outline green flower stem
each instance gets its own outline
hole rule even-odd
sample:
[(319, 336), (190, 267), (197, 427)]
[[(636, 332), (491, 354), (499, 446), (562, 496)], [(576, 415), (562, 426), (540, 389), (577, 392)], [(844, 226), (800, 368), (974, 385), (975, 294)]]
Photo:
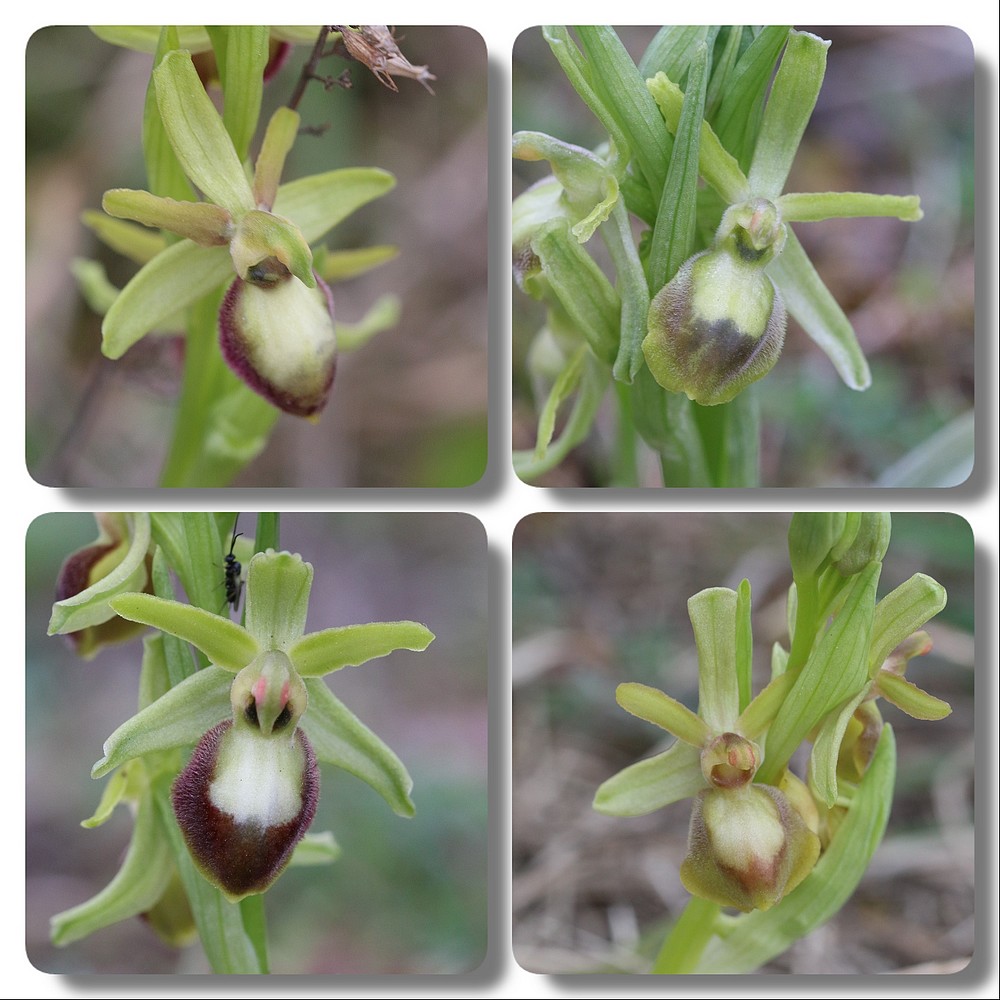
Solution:
[(684, 974), (694, 972), (705, 948), (714, 935), (721, 910), (720, 905), (698, 897), (692, 897), (667, 934), (651, 969), (653, 974)]
[(639, 483), (637, 460), (637, 441), (632, 414), (632, 400), (627, 386), (616, 381), (614, 385), (617, 407), (617, 415), (614, 450), (610, 457), (612, 468), (609, 485), (615, 487), (637, 487)]

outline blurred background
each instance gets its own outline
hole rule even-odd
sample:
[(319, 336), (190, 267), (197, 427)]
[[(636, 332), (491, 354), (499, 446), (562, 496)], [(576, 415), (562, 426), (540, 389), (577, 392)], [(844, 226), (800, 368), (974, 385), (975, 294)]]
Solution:
[[(614, 688), (625, 680), (649, 684), (697, 709), (697, 659), (686, 603), (691, 595), (709, 586), (736, 587), (745, 576), (752, 584), (755, 694), (768, 679), (772, 642), (787, 641), (785, 601), (791, 578), (787, 554), (788, 515), (670, 513), (542, 514), (522, 519), (513, 538), (513, 929), (515, 956), (522, 967), (538, 973), (643, 972), (689, 897), (677, 874), (687, 848), (691, 801), (675, 803), (644, 817), (614, 818), (592, 811), (597, 786), (625, 766), (666, 748), (673, 738), (617, 706)], [(950, 514), (894, 514), (891, 543), (879, 584), (879, 598), (918, 571), (931, 575), (948, 590), (948, 606), (926, 626), (935, 643), (931, 654), (911, 661), (907, 678), (952, 706), (953, 714), (938, 722), (917, 722), (881, 700), (883, 716), (896, 732), (899, 765), (889, 829), (859, 887), (840, 913), (761, 971), (785, 973), (954, 972), (966, 966), (974, 946), (973, 768), (974, 760), (973, 534), (965, 520)]]
[[(413, 777), (416, 817), (401, 819), (367, 784), (336, 768), (321, 765), (321, 793), (313, 831), (331, 830), (343, 852), (330, 867), (288, 869), (265, 897), (272, 972), (322, 974), (471, 973), (485, 959), (487, 914), (487, 556), (485, 531), (475, 518), (462, 514), (365, 514), (282, 514), (281, 547), (300, 554), (315, 567), (306, 631), (369, 621), (415, 620), (426, 624), (437, 638), (423, 654), (402, 650), (326, 679), (339, 698), (396, 752)], [(84, 830), (79, 823), (94, 812), (104, 784), (88, 776), (107, 736), (136, 711), (141, 641), (104, 649), (89, 663), (76, 658), (62, 638), (45, 636), (56, 577), (64, 557), (97, 537), (91, 514), (46, 514), (33, 521), (27, 536), (26, 744), (26, 845), (27, 955), (34, 966), (50, 974), (209, 972), (199, 945), (178, 951), (167, 946), (138, 918), (122, 922), (60, 950), (49, 944), (49, 918), (101, 890), (118, 870), (133, 822), (123, 807), (98, 829)], [(238, 529), (253, 536), (254, 515), (243, 513)]]
[[(381, 85), (364, 66), (336, 57), (322, 62), (321, 71), (336, 76), (350, 65), (352, 90), (311, 85), (299, 109), (304, 125), (331, 125), (320, 137), (300, 137), (282, 175), (286, 180), (345, 166), (378, 166), (394, 172), (398, 185), (388, 195), (364, 207), (327, 235), (330, 248), (343, 249), (386, 243), (399, 246), (399, 257), (374, 271), (334, 286), (338, 320), (357, 322), (380, 295), (391, 292), (401, 298), (401, 320), (355, 354), (341, 355), (332, 398), (318, 426), (281, 414), (269, 445), (233, 485), (260, 486), (458, 486), (476, 483), (485, 469), (487, 388), (487, 153), (486, 50), (481, 36), (466, 27), (399, 27), (395, 33), (404, 55), (436, 76), (433, 96), (414, 80), (398, 78), (398, 94)], [(111, 187), (146, 187), (138, 137), (152, 57), (108, 45), (84, 27), (51, 27), (38, 30), (28, 42), (26, 57), (27, 271), (27, 466), (34, 479), (49, 486), (155, 486), (171, 427), (179, 376), (177, 353), (168, 340), (146, 337), (116, 363), (100, 355), (100, 318), (84, 304), (68, 267), (75, 257), (99, 258), (120, 288), (136, 269), (102, 245), (79, 222), (83, 209), (99, 209), (103, 192)], [(261, 122), (290, 96), (309, 50), (299, 45), (265, 90)]]
[[(974, 220), (973, 47), (964, 32), (952, 27), (880, 27), (798, 26), (831, 41), (824, 85), (785, 190), (807, 192), (833, 190), (920, 195), (925, 218), (915, 225), (888, 219), (849, 219), (796, 225), (795, 230), (817, 270), (850, 319), (872, 369), (872, 386), (862, 394), (844, 387), (828, 359), (791, 318), (782, 357), (759, 393), (762, 409), (761, 484), (766, 486), (895, 485), (954, 485), (967, 478), (969, 467), (954, 460), (971, 449), (973, 390), (973, 228)], [(537, 27), (520, 34), (513, 55), (513, 129), (539, 130), (590, 148), (607, 141), (607, 134), (567, 81)], [(537, 422), (525, 365), (526, 352), (542, 320), (541, 306), (515, 289), (513, 307), (514, 393), (514, 448), (533, 447)], [(537, 482), (542, 485), (588, 485), (598, 458), (583, 445), (557, 470)], [(657, 28), (625, 27), (617, 29), (630, 55), (638, 61)], [(545, 165), (514, 161), (514, 196), (545, 175)], [(608, 413), (597, 425), (604, 440), (614, 440)], [(937, 433), (937, 451), (931, 457), (928, 443)]]

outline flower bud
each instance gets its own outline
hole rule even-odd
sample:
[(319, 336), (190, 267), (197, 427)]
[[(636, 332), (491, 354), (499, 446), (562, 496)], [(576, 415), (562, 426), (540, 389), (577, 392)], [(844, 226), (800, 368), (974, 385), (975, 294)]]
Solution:
[(842, 576), (848, 577), (860, 573), (871, 561), (881, 561), (888, 548), (891, 531), (891, 515), (886, 512), (861, 512), (860, 523), (853, 540), (843, 553), (834, 558), (834, 565)]
[(795, 580), (816, 576), (843, 535), (847, 524), (847, 515), (842, 512), (795, 512), (792, 517), (788, 533), (789, 557)]
[(689, 851), (680, 869), (682, 883), (693, 895), (747, 912), (754, 909), (767, 910), (799, 884), (812, 869), (819, 855), (820, 842), (783, 793), (773, 786), (750, 784), (741, 788), (704, 790), (696, 800), (689, 832)]
[(220, 345), (223, 356), (233, 371), (254, 390), (283, 411), (299, 416), (315, 417), (326, 405), (336, 368), (336, 340), (332, 294), (324, 282), (316, 276), (317, 288), (309, 288), (293, 275), (281, 273), (279, 263), (267, 257), (248, 271), (253, 280), (236, 279), (227, 292), (219, 313)]
[(688, 259), (651, 302), (648, 317), (648, 334), (642, 345), (648, 366), (658, 384), (671, 391), (683, 392), (703, 406), (728, 402), (749, 384), (764, 376), (775, 365), (784, 341), (786, 314), (782, 298), (764, 268), (784, 244), (785, 230), (773, 205), (762, 198), (727, 209), (711, 248)]

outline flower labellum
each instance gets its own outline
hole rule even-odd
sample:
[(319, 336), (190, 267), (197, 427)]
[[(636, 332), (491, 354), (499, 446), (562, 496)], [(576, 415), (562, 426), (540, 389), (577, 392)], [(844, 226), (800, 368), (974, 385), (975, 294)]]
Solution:
[(819, 856), (820, 841), (782, 792), (774, 786), (752, 784), (736, 789), (715, 788), (701, 793), (696, 801), (689, 832), (689, 852), (680, 869), (682, 883), (694, 895), (747, 912), (754, 909), (766, 910), (778, 902), (808, 875)]
[(176, 817), (191, 853), (203, 874), (233, 900), (266, 890), (286, 866), (295, 847), (313, 820), (319, 793), (319, 777), (315, 755), (309, 742), (296, 723), (306, 706), (306, 688), (283, 653), (271, 649), (238, 673), (232, 688), (233, 717), (211, 728), (198, 744), (191, 759), (174, 783), (172, 797)]
[(326, 284), (316, 275), (317, 287), (310, 289), (291, 273), (282, 273), (279, 261), (264, 261), (249, 270), (248, 280), (235, 279), (226, 293), (219, 315), (220, 347), (225, 360), (237, 375), (272, 404), (293, 415), (315, 419), (327, 402), (336, 369), (336, 339), (332, 293)]
[(690, 257), (651, 302), (648, 317), (648, 333), (641, 346), (650, 370), (658, 384), (671, 391), (683, 392), (700, 405), (714, 405), (730, 401), (748, 385), (766, 375), (775, 364), (784, 342), (786, 313), (782, 298), (763, 267), (781, 251), (786, 232), (772, 203), (757, 199), (731, 208), (725, 213), (711, 249)]

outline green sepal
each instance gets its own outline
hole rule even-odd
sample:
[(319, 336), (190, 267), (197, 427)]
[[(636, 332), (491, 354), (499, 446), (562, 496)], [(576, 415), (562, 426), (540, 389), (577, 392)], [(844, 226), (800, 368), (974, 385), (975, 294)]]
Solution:
[(154, 627), (191, 643), (203, 652), (214, 665), (228, 672), (238, 672), (256, 657), (262, 648), (248, 630), (224, 617), (194, 606), (145, 594), (131, 593), (116, 597), (111, 605), (121, 617)]
[(918, 572), (881, 599), (875, 609), (871, 648), (868, 663), (869, 678), (875, 677), (892, 650), (944, 608), (947, 601), (947, 592), (935, 579)]
[(737, 589), (737, 600), (735, 620), (735, 667), (739, 697), (738, 707), (741, 714), (746, 710), (752, 700), (752, 668), (753, 642), (751, 613), (752, 607), (751, 586), (749, 580), (743, 579)]
[(582, 379), (587, 358), (591, 354), (586, 345), (581, 345), (560, 370), (544, 403), (539, 412), (535, 447), (533, 455), (536, 462), (544, 460), (555, 431), (558, 412), (563, 403), (576, 391)]
[(770, 910), (750, 913), (728, 922), (724, 932), (709, 942), (692, 972), (716, 974), (743, 974), (755, 971), (836, 914), (856, 889), (883, 837), (891, 808), (895, 777), (896, 751), (893, 730), (887, 725), (883, 729), (875, 754), (836, 833), (811, 872), (796, 889)]
[(104, 265), (97, 261), (81, 258), (74, 258), (70, 261), (69, 269), (86, 304), (95, 314), (104, 316), (119, 294), (119, 290), (108, 278)]
[(853, 697), (847, 700), (839, 709), (828, 714), (822, 724), (813, 745), (809, 760), (808, 772), (809, 786), (815, 796), (829, 808), (833, 807), (837, 800), (838, 792), (838, 781), (837, 770), (840, 750), (848, 724), (855, 711), (869, 694), (868, 688), (864, 687)]
[(415, 815), (415, 808), (411, 799), (412, 780), (399, 758), (370, 730), (340, 702), (321, 679), (312, 677), (305, 680), (309, 698), (309, 709), (302, 719), (301, 727), (308, 737), (318, 760), (344, 769), (364, 781), (383, 797), (396, 814), (407, 817)]
[(699, 692), (699, 714), (714, 733), (731, 731), (739, 714), (739, 691), (736, 669), (736, 621), (737, 595), (735, 591), (725, 588), (709, 588), (694, 595), (688, 601), (688, 612), (693, 627), (698, 654)]
[[(400, 249), (393, 245), (375, 245), (368, 247), (346, 250), (328, 250), (314, 253), (314, 263), (320, 276), (329, 283), (352, 278), (380, 266), (397, 257)], [(346, 349), (343, 344), (338, 337), (339, 349)]]
[(230, 693), (233, 678), (228, 672), (216, 666), (209, 666), (191, 676), (173, 688), (155, 702), (132, 717), (116, 729), (104, 744), (104, 756), (93, 765), (91, 776), (98, 779), (128, 761), (154, 752), (196, 743), (213, 726), (231, 714)]
[(360, 321), (353, 323), (336, 322), (336, 329), (338, 352), (349, 353), (359, 349), (376, 335), (397, 326), (401, 315), (401, 302), (397, 295), (387, 294), (379, 297), (367, 311)]
[(169, 230), (202, 246), (221, 246), (227, 243), (231, 220), (229, 214), (222, 208), (207, 202), (179, 201), (169, 198), (161, 198), (142, 190), (114, 189), (105, 192), (101, 206), (107, 214), (117, 218), (133, 220), (149, 227)]
[(102, 327), (102, 351), (107, 358), (118, 359), (134, 344), (152, 330), (163, 327), (165, 322), (232, 277), (232, 262), (225, 247), (201, 247), (189, 241), (183, 241), (168, 248), (147, 263), (125, 286), (105, 317)]
[(617, 685), (616, 700), (621, 707), (631, 714), (665, 730), (693, 747), (702, 748), (713, 736), (713, 730), (697, 715), (681, 703), (658, 689), (639, 683), (630, 682)]
[(255, 165), (253, 185), (253, 196), (257, 205), (268, 209), (274, 202), (287, 155), (294, 143), (300, 123), (300, 116), (293, 110), (284, 106), (277, 109), (269, 120), (263, 141)]
[(167, 244), (162, 234), (151, 232), (147, 227), (124, 220), (110, 217), (102, 212), (87, 210), (81, 214), (81, 221), (95, 233), (102, 243), (136, 263), (143, 265), (152, 259), (166, 248)]
[(645, 815), (672, 803), (692, 796), (708, 786), (701, 772), (700, 761), (700, 750), (682, 741), (677, 741), (666, 751), (628, 766), (602, 783), (598, 789), (592, 807), (603, 814), (618, 816), (634, 816)]
[[(142, 129), (142, 148), (149, 190), (155, 195), (186, 201), (195, 201), (199, 198), (188, 179), (167, 135), (157, 102), (156, 95), (155, 77), (151, 73), (146, 90), (143, 110)], [(167, 53), (183, 47), (189, 51), (195, 51), (186, 35), (188, 30), (168, 25), (160, 30), (153, 46), (153, 68), (157, 68)], [(203, 29), (199, 29), (203, 39), (203, 46), (206, 50), (210, 45)]]
[(793, 30), (788, 33), (786, 46), (764, 112), (748, 177), (750, 189), (754, 195), (774, 200), (782, 191), (803, 134), (813, 111), (825, 74), (827, 49), (831, 43), (811, 34)]
[(400, 649), (424, 651), (435, 637), (424, 625), (410, 621), (361, 624), (327, 629), (303, 636), (288, 647), (288, 654), (297, 672), (304, 677), (318, 677), (347, 666), (356, 666)]
[(183, 51), (173, 51), (166, 54), (154, 72), (157, 104), (172, 146), (186, 174), (209, 199), (224, 208), (235, 218), (254, 208), (251, 188), (224, 124), (207, 94), (188, 53)]
[[(154, 53), (161, 35), (161, 28), (157, 25), (129, 26), (107, 25), (90, 26), (91, 32), (100, 39), (113, 45), (141, 52)], [(204, 26), (182, 26), (171, 29), (177, 33), (178, 45), (191, 52), (206, 51), (211, 48), (211, 42)]]
[(910, 717), (926, 721), (935, 721), (945, 718), (953, 711), (948, 703), (931, 695), (904, 678), (888, 670), (878, 672), (875, 683), (878, 691), (883, 697)]
[(93, 815), (82, 821), (80, 825), (86, 829), (96, 828), (104, 824), (111, 816), (116, 806), (126, 798), (126, 793), (130, 784), (128, 768), (123, 768), (113, 774), (103, 789), (101, 797)]
[(808, 335), (828, 356), (841, 378), (849, 388), (859, 391), (867, 389), (871, 382), (870, 370), (850, 322), (816, 271), (793, 231), (789, 226), (783, 251), (768, 267), (768, 272), (783, 295), (788, 312), (798, 321)]
[(280, 650), (290, 655), (295, 643), (303, 636), (313, 576), (313, 567), (296, 553), (269, 551), (257, 554), (251, 559), (247, 570), (246, 631), (255, 640), (260, 649)]
[(150, 909), (165, 891), (173, 870), (169, 845), (160, 827), (155, 805), (148, 793), (140, 799), (131, 841), (121, 867), (112, 880), (103, 890), (86, 902), (54, 916), (51, 921), (51, 937), (54, 944), (61, 947), (83, 938), (96, 931)]
[(330, 830), (316, 833), (307, 833), (296, 846), (289, 862), (289, 867), (303, 867), (324, 865), (334, 863), (340, 856), (342, 851)]
[[(110, 516), (125, 518), (126, 536), (129, 540), (128, 546), (117, 565), (108, 573), (91, 586), (72, 596), (57, 602), (53, 605), (47, 634), (65, 634), (103, 623), (114, 617), (115, 611), (110, 605), (110, 599), (125, 592), (144, 588), (147, 579), (146, 556), (149, 549), (151, 534), (149, 514), (141, 512)], [(103, 528), (97, 542), (99, 544), (110, 540)]]
[(294, 221), (308, 244), (321, 239), (327, 232), (360, 207), (392, 190), (396, 182), (395, 177), (386, 171), (376, 168), (344, 168), (302, 178), (283, 185), (279, 188), (274, 201), (273, 212)]
[(776, 783), (796, 748), (830, 711), (865, 688), (868, 682), (868, 656), (872, 638), (876, 588), (882, 564), (872, 563), (861, 573), (850, 579), (853, 583), (842, 608), (801, 669), (796, 683), (780, 709), (767, 735), (764, 762), (756, 780), (770, 784)]

